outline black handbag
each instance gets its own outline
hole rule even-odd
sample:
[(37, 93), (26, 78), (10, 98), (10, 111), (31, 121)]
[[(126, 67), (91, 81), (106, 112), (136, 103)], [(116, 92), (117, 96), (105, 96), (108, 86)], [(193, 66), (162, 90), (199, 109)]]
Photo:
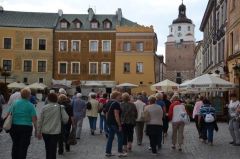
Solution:
[(92, 106), (90, 102), (87, 102), (86, 106), (88, 107), (85, 107), (89, 110), (93, 109), (92, 108)]

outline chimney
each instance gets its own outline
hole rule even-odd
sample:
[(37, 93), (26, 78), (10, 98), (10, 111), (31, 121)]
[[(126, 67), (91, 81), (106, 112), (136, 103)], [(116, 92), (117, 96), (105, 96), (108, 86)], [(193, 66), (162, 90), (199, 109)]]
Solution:
[(118, 8), (117, 12), (116, 13), (117, 18), (118, 22), (121, 22), (122, 16), (122, 12), (121, 8)]
[(4, 10), (4, 9), (1, 5), (0, 7), (0, 12), (3, 12)]
[(61, 17), (63, 14), (63, 10), (61, 9), (59, 9), (58, 12), (59, 17)]
[(91, 21), (92, 21), (92, 20), (94, 16), (94, 12), (92, 8), (89, 8), (88, 11), (88, 18), (89, 16), (88, 20)]

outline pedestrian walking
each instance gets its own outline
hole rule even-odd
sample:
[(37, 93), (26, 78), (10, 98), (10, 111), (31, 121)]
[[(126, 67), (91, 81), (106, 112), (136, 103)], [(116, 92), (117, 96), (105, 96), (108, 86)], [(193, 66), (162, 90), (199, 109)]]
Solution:
[(163, 123), (162, 118), (163, 120), (163, 112), (162, 108), (158, 105), (156, 103), (156, 97), (154, 96), (150, 96), (148, 100), (149, 101), (149, 105), (146, 106), (144, 110), (144, 115), (146, 123), (146, 133), (149, 137), (151, 149), (152, 150), (152, 154), (155, 155), (157, 154), (157, 147), (159, 143), (159, 138), (163, 136), (158, 135), (161, 134), (162, 134), (162, 129)]
[(239, 129), (240, 121), (236, 119), (240, 118), (239, 117), (240, 112), (237, 111), (240, 109), (240, 103), (238, 99), (237, 101), (237, 97), (235, 93), (232, 93), (230, 96), (231, 99), (229, 104), (228, 106), (230, 119), (229, 124), (229, 129), (231, 136), (233, 140), (233, 141), (229, 142), (235, 146), (240, 146), (240, 131)]
[(85, 101), (81, 99), (82, 95), (81, 93), (77, 93), (76, 97), (72, 102), (73, 113), (75, 126), (76, 128), (76, 139), (80, 139), (81, 138), (81, 134), (82, 130), (83, 121), (86, 115), (86, 103)]
[(142, 100), (143, 100), (143, 99), (142, 95), (138, 95), (137, 97), (137, 101), (135, 102), (134, 103), (136, 107), (137, 111), (137, 115), (136, 124), (135, 130), (137, 139), (137, 143), (138, 145), (142, 145), (143, 134), (144, 128), (144, 109), (146, 105)]
[(89, 120), (90, 129), (91, 133), (91, 135), (94, 135), (95, 133), (97, 121), (98, 114), (99, 108), (99, 103), (96, 99), (96, 93), (91, 93), (89, 103), (91, 105), (91, 109), (87, 109), (86, 114)]
[(212, 147), (213, 143), (214, 128), (217, 132), (218, 130), (218, 129), (216, 121), (216, 112), (214, 107), (213, 107), (208, 99), (204, 99), (203, 101), (203, 105), (200, 109), (199, 118), (199, 123), (200, 125), (202, 138), (204, 143), (207, 143), (206, 140)]
[(165, 104), (166, 110), (165, 117), (163, 121), (163, 130), (164, 136), (167, 136), (169, 125), (169, 123), (168, 114), (171, 103), (170, 100), (169, 100), (167, 95), (165, 94), (163, 94), (163, 100)]
[(108, 97), (107, 93), (104, 93), (102, 96), (102, 98), (99, 98), (99, 112), (100, 120), (99, 124), (100, 132), (101, 135), (104, 130), (105, 135), (108, 135), (107, 125), (106, 122), (106, 118), (103, 110), (106, 106), (106, 104), (108, 101)]
[(43, 136), (43, 138), (45, 145), (46, 155), (46, 159), (56, 159), (57, 145), (58, 140), (60, 135), (62, 131), (62, 124), (66, 124), (68, 122), (69, 118), (64, 108), (64, 106), (62, 106), (57, 103), (58, 102), (58, 98), (57, 94), (53, 93), (49, 93), (51, 94), (48, 94), (48, 104), (43, 107), (40, 113), (39, 121), (38, 122), (38, 137), (40, 140)]
[(11, 94), (10, 98), (9, 98), (7, 106), (8, 104), (9, 108), (12, 104), (14, 102), (18, 99), (22, 98), (21, 97), (20, 89), (15, 89), (13, 92), (15, 93)]
[(192, 118), (194, 119), (197, 130), (198, 131), (199, 139), (202, 139), (201, 131), (199, 123), (198, 119), (199, 121), (199, 117), (200, 109), (203, 105), (203, 99), (205, 99), (201, 96), (202, 97), (198, 98), (195, 104), (193, 111)]
[(30, 144), (30, 142), (32, 134), (33, 127), (34, 125), (35, 131), (35, 135), (36, 137), (37, 127), (37, 117), (35, 108), (33, 104), (29, 102), (29, 100), (31, 93), (30, 89), (25, 88), (20, 91), (21, 99), (18, 99), (13, 102), (8, 112), (7, 117), (10, 113), (12, 116), (12, 125), (10, 131), (10, 135), (13, 143), (12, 146), (12, 151), (11, 156), (12, 154), (12, 159), (25, 159), (27, 155), (27, 151)]
[(118, 155), (119, 157), (123, 157), (127, 156), (127, 153), (123, 152), (123, 137), (121, 119), (121, 115), (122, 111), (120, 105), (121, 97), (121, 93), (117, 91), (112, 92), (110, 99), (111, 98), (107, 105), (105, 110), (108, 128), (109, 130), (109, 134), (106, 147), (106, 152), (105, 156), (108, 157), (109, 157), (113, 156), (112, 151), (112, 145), (114, 138), (115, 134), (117, 135), (118, 141), (117, 139), (118, 145)]
[(64, 94), (60, 94), (58, 97), (58, 104), (64, 107), (65, 110), (69, 117), (68, 121), (67, 123), (62, 125), (63, 127), (62, 132), (59, 137), (58, 144), (58, 154), (61, 155), (63, 154), (64, 150), (64, 145), (65, 143), (65, 148), (66, 152), (69, 152), (70, 150), (70, 144), (68, 142), (70, 134), (71, 128), (74, 127), (73, 122), (73, 110), (70, 104), (71, 104), (71, 102), (69, 98), (65, 95)]
[(122, 111), (121, 118), (123, 134), (123, 148), (125, 152), (132, 151), (132, 146), (134, 130), (134, 127), (136, 123), (137, 115), (137, 110), (135, 104), (130, 102), (130, 95), (127, 93), (123, 93), (122, 96), (122, 102), (120, 106), (121, 106)]
[(183, 137), (185, 123), (183, 122), (181, 118), (182, 114), (187, 114), (185, 108), (184, 104), (181, 102), (179, 97), (178, 94), (174, 94), (172, 98), (172, 104), (170, 105), (169, 114), (168, 112), (169, 120), (172, 120), (172, 149), (176, 149), (176, 144), (178, 144), (178, 150), (181, 151), (182, 151), (182, 147), (184, 138), (184, 135)]

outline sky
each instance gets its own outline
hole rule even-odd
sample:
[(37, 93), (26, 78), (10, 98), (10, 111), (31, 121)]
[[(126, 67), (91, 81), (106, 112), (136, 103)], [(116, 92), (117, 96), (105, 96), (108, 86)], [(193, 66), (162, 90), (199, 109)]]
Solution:
[[(96, 14), (115, 14), (117, 9), (120, 8), (122, 9), (123, 16), (128, 19), (141, 25), (148, 26), (153, 26), (156, 33), (158, 37), (158, 47), (157, 54), (165, 54), (165, 44), (169, 31), (168, 26), (171, 25), (172, 21), (177, 18), (178, 14), (178, 8), (182, 1), (183, 0), (39, 0), (0, 0), (0, 5), (6, 10), (20, 11), (39, 12), (53, 12), (57, 13), (58, 9), (62, 9), (64, 14), (68, 14), (72, 13), (77, 14), (86, 14), (89, 7), (93, 8)], [(187, 17), (191, 19), (195, 25), (195, 36), (197, 41), (202, 39), (202, 33), (199, 29), (202, 20), (208, 1), (209, 0), (184, 0), (187, 10)]]

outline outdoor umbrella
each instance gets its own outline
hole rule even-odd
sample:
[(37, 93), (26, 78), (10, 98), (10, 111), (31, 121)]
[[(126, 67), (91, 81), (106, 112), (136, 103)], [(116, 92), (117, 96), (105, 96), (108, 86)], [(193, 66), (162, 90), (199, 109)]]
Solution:
[(194, 90), (199, 90), (199, 91), (203, 90), (208, 91), (224, 90), (231, 89), (235, 88), (235, 84), (220, 78), (213, 75), (207, 74), (205, 74), (201, 76), (195, 78), (190, 81), (187, 82), (180, 85), (180, 88), (182, 88)]
[(10, 89), (18, 88), (21, 89), (27, 86), (23, 83), (14, 82), (9, 84), (6, 86)]
[(165, 80), (160, 82), (153, 85), (151, 86), (153, 87), (160, 91), (167, 92), (173, 92), (178, 90), (178, 86), (180, 86), (176, 83), (167, 79)]
[(45, 90), (43, 89), (47, 88), (47, 86), (41, 83), (34, 83), (32, 84), (27, 86), (27, 88), (39, 90)]
[(139, 86), (131, 83), (123, 83), (115, 86), (118, 88), (135, 88)]

